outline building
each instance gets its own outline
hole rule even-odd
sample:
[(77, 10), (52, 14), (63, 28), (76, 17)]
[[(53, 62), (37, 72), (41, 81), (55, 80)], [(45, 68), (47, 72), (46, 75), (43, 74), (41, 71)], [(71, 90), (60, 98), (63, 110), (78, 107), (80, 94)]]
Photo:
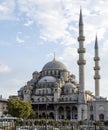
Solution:
[(97, 37), (96, 35), (95, 45), (94, 52), (95, 50), (94, 60), (95, 64), (94, 68), (95, 76), (94, 74), (95, 88), (95, 95), (91, 94), (93, 93), (85, 90), (85, 69), (86, 61), (84, 57), (85, 52), (86, 50), (84, 47), (85, 36), (84, 35), (84, 26), (82, 14), (82, 10), (80, 8), (79, 27), (79, 34), (78, 38), (79, 46), (78, 50), (79, 58), (77, 62), (79, 67), (79, 83), (76, 79), (74, 74), (70, 74), (70, 73), (65, 65), (59, 61), (56, 60), (55, 55), (53, 59), (53, 60), (45, 64), (43, 68), (42, 67), (42, 71), (38, 72), (37, 71), (33, 72), (31, 80), (27, 82), (27, 84), (18, 91), (18, 96), (22, 99), (26, 101), (30, 101), (33, 107), (33, 108), (36, 112), (36, 117), (39, 118), (46, 118), (59, 120), (62, 119), (68, 119), (73, 121), (89, 119), (87, 120), (108, 120), (108, 102), (106, 98), (100, 97), (99, 88), (100, 88), (99, 83), (100, 78), (99, 71), (100, 70), (99, 63), (100, 57), (99, 59), (98, 46), (98, 42)]
[(2, 97), (0, 94), (0, 116), (3, 116), (5, 111), (7, 110), (7, 100), (3, 98)]

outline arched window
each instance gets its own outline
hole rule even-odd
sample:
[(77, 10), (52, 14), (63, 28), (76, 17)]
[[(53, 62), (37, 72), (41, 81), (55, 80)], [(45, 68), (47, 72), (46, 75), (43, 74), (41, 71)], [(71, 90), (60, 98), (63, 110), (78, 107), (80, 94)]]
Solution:
[(40, 102), (40, 98), (38, 98), (39, 103)]
[(72, 100), (71, 96), (69, 100), (71, 101)]
[(42, 98), (42, 102), (44, 102), (44, 98)]
[(94, 119), (94, 117), (92, 113), (90, 116), (90, 120), (93, 121)]
[(70, 107), (66, 107), (65, 111), (66, 109), (66, 119), (69, 119), (70, 121), (71, 117), (71, 111)]
[(67, 98), (66, 96), (65, 101), (68, 101), (68, 97)]
[(104, 114), (100, 114), (99, 116), (99, 120), (102, 121), (104, 120)]
[(93, 105), (90, 106), (90, 111), (93, 111)]
[(43, 95), (44, 93), (44, 88), (43, 90)]
[(76, 106), (73, 106), (72, 109), (72, 119), (77, 119), (78, 117), (78, 111)]
[(46, 94), (48, 94), (48, 90), (46, 88)]
[(64, 108), (62, 106), (58, 108), (59, 118), (60, 119), (64, 119)]
[(67, 90), (66, 88), (66, 94), (70, 93), (69, 92), (68, 88)]

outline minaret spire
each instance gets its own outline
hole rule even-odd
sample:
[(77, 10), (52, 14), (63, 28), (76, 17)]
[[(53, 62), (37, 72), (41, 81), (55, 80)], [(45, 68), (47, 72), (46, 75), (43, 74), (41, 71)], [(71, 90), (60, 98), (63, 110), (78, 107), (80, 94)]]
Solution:
[(79, 59), (77, 63), (78, 63), (79, 67), (79, 87), (80, 97), (79, 98), (80, 102), (85, 102), (84, 94), (85, 88), (85, 77), (84, 66), (86, 63), (86, 61), (84, 59), (84, 55), (85, 51), (84, 44), (85, 39), (84, 32), (83, 27), (84, 29), (83, 20), (82, 14), (82, 10), (80, 7), (80, 11), (79, 26), (79, 38), (78, 36), (79, 47), (78, 51), (79, 55)]
[(53, 61), (57, 60), (56, 59), (55, 56), (55, 52), (54, 51), (54, 56)]
[(83, 25), (83, 21), (82, 14), (82, 8), (80, 6), (80, 14), (79, 21), (79, 25)]
[(98, 49), (98, 43), (97, 39), (97, 35), (96, 33), (95, 44), (95, 49)]
[(99, 82), (100, 78), (99, 71), (100, 70), (99, 63), (100, 58), (98, 52), (99, 51), (98, 48), (98, 43), (97, 36), (96, 34), (95, 43), (95, 55), (94, 59), (95, 65), (94, 69), (95, 73), (94, 77), (95, 83), (95, 94), (96, 98), (98, 96), (100, 96), (100, 89)]

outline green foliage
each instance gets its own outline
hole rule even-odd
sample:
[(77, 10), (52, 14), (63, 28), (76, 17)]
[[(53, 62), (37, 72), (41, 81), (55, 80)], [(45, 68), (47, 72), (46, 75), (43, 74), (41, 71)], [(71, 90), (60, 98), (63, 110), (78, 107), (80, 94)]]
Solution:
[(82, 120), (78, 121), (79, 126), (80, 125), (83, 125), (85, 123), (83, 122), (85, 121)]
[(29, 114), (29, 118), (34, 119), (35, 117), (35, 112), (32, 108), (30, 115)]
[(62, 125), (64, 126), (69, 125), (69, 121), (68, 120), (64, 120), (63, 122), (62, 120)]
[(45, 125), (46, 124), (46, 120), (45, 119), (41, 119), (39, 122), (40, 125)]
[(4, 110), (3, 115), (7, 115), (8, 113), (9, 112), (5, 111)]
[(14, 117), (24, 118), (28, 118), (32, 112), (33, 111), (32, 108), (31, 104), (29, 102), (20, 100), (19, 98), (12, 98), (14, 99), (9, 99), (7, 103), (7, 107), (8, 113), (9, 114)]
[(53, 126), (55, 126), (56, 122), (56, 121), (52, 119), (48, 121), (48, 125), (49, 124)]
[(105, 122), (104, 120), (104, 125), (107, 126), (108, 126), (108, 120), (106, 120)]
[(99, 126), (103, 125), (102, 124), (102, 122), (100, 121), (96, 121), (92, 124)]

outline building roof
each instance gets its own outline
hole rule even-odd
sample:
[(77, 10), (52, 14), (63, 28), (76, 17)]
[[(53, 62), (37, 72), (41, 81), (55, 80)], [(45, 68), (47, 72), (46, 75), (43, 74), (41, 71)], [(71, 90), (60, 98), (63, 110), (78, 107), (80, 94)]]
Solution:
[(66, 66), (62, 63), (59, 61), (54, 60), (50, 62), (49, 62), (46, 64), (44, 66), (42, 70), (42, 71), (49, 70), (67, 70)]
[(73, 88), (74, 90), (75, 87), (76, 86), (71, 83), (67, 83), (63, 86), (66, 88)]
[(40, 83), (52, 82), (56, 82), (56, 78), (52, 76), (46, 76), (42, 78), (39, 80), (39, 84)]

